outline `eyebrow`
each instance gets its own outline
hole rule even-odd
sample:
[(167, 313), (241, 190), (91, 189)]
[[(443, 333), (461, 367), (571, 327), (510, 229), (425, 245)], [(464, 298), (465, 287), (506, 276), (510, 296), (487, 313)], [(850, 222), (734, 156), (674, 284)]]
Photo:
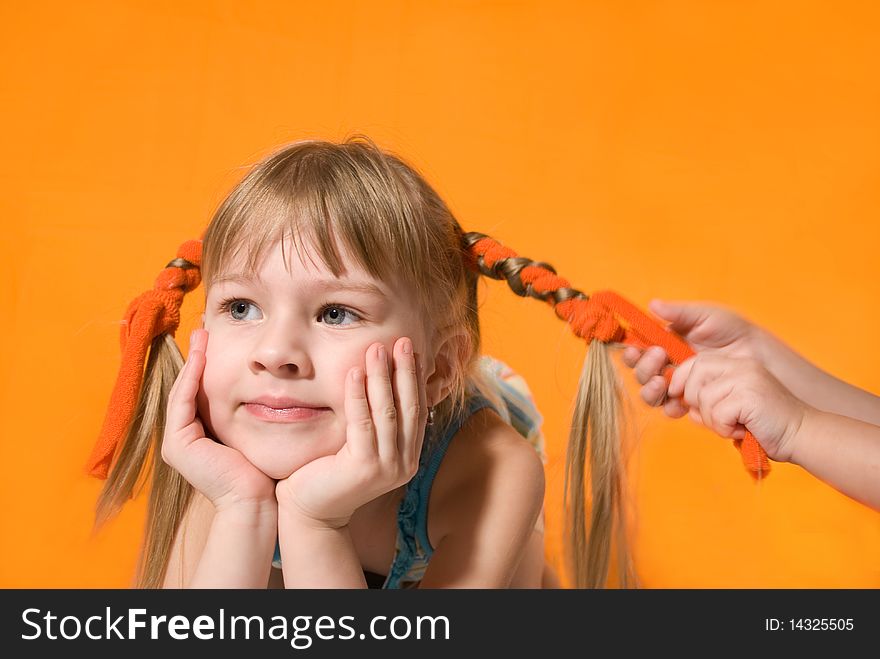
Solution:
[[(388, 296), (377, 286), (369, 282), (353, 281), (349, 282), (337, 280), (325, 279), (321, 280), (309, 280), (309, 288), (314, 288), (322, 292), (335, 292), (339, 291), (363, 293), (379, 297), (384, 299)], [(260, 284), (260, 279), (241, 274), (220, 275), (214, 279), (213, 284), (236, 283), (244, 285), (253, 284)]]

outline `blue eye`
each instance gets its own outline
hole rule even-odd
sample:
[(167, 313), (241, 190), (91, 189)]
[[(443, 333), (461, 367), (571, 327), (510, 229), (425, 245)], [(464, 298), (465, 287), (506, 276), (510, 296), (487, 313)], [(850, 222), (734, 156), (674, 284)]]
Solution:
[(248, 317), (251, 310), (252, 310), (259, 314), (258, 308), (252, 303), (246, 300), (236, 299), (224, 303), (223, 308), (228, 311), (232, 318), (238, 321), (259, 319), (254, 317)]
[(347, 318), (354, 320), (361, 319), (358, 315), (349, 309), (340, 305), (329, 304), (322, 307), (318, 320), (332, 326), (340, 326), (344, 324), (343, 320)]

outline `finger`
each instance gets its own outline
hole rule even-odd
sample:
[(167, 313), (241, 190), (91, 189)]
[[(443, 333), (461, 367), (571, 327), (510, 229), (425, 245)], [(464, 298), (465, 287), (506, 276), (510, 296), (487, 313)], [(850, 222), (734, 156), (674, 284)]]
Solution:
[(166, 419), (166, 427), (175, 433), (185, 428), (195, 420), (197, 410), (196, 399), (200, 382), (206, 362), (205, 351), (197, 346), (195, 349), (191, 349), (183, 368), (178, 375), (169, 397)]
[[(189, 355), (196, 351), (206, 352), (208, 335), (206, 330), (202, 329), (195, 329), (191, 334), (189, 345)], [(169, 400), (172, 398), (177, 389), (180, 379), (178, 376), (175, 380), (169, 393)], [(186, 359), (183, 366), (186, 367)]]
[[(711, 354), (704, 354), (697, 357), (687, 379), (682, 397), (690, 407), (700, 407), (700, 396), (704, 389), (724, 377), (730, 367), (730, 359)], [(705, 415), (707, 410), (701, 408), (701, 412)]]
[(745, 436), (746, 428), (740, 421), (742, 414), (742, 406), (740, 401), (736, 397), (731, 395), (721, 400), (713, 411), (712, 423), (712, 427), (715, 432), (723, 437), (736, 439), (740, 439)]
[(375, 431), (377, 448), (380, 460), (387, 462), (395, 460), (398, 455), (397, 439), (398, 429), (398, 414), (395, 404), (389, 368), (389, 360), (386, 348), (381, 344), (375, 344), (368, 349), (367, 364), (367, 394)]
[(649, 380), (642, 388), (640, 393), (643, 400), (650, 406), (655, 407), (662, 405), (667, 397), (667, 386), (666, 381), (661, 375), (656, 375)]
[(740, 439), (745, 436), (746, 428), (744, 424), (743, 401), (737, 382), (732, 378), (721, 378), (706, 388), (703, 396), (711, 410), (704, 410), (703, 417), (709, 424), (710, 428), (720, 436), (728, 438)]
[(649, 304), (649, 309), (663, 319), (669, 322), (670, 329), (685, 336), (698, 325), (706, 320), (709, 311), (705, 306), (689, 302), (681, 302), (657, 300), (652, 300)]
[[(696, 357), (687, 378), (682, 396), (685, 402), (691, 407), (700, 407), (700, 396), (705, 387), (715, 382), (724, 372), (724, 361), (710, 354), (703, 354)], [(701, 409), (702, 414), (707, 411)]]
[(423, 444), (426, 434), (426, 424), (428, 415), (429, 407), (427, 399), (427, 388), (426, 379), (420, 355), (414, 349), (413, 353), (418, 381), (419, 386), (418, 390), (419, 396), (419, 409), (420, 411), (418, 425), (419, 431), (417, 435), (417, 444), (414, 446), (415, 454), (414, 458), (417, 466), (420, 459)]
[(697, 357), (692, 357), (681, 363), (674, 371), (669, 385), (667, 395), (672, 398), (678, 398), (683, 395), (686, 383)]
[(662, 372), (663, 368), (668, 362), (667, 354), (664, 349), (658, 346), (654, 346), (645, 351), (635, 368), (635, 372), (638, 382), (643, 385), (647, 383), (653, 376), (658, 375)]
[(206, 352), (209, 336), (207, 330), (200, 328), (193, 330), (191, 335), (189, 351), (198, 350)]
[(375, 455), (376, 451), (374, 437), (374, 428), (366, 394), (364, 369), (356, 366), (347, 373), (345, 385), (345, 401), (344, 405), (346, 420), (346, 439), (349, 449), (353, 455), (360, 457)]
[(415, 445), (418, 439), (420, 411), (419, 386), (418, 376), (414, 357), (412, 341), (407, 337), (403, 337), (396, 342), (393, 351), (394, 370), (392, 378), (394, 395), (394, 403), (398, 413), (397, 449), (403, 465), (409, 467), (414, 463)]
[(689, 409), (681, 398), (671, 398), (667, 397), (666, 401), (663, 404), (665, 414), (671, 418), (676, 419), (683, 417), (684, 415), (688, 413)]
[(691, 419), (696, 423), (701, 425), (705, 425), (703, 421), (702, 417), (697, 407), (691, 407), (688, 413)]
[(625, 365), (632, 369), (634, 367), (643, 353), (640, 349), (633, 346), (629, 346), (622, 352), (622, 359)]
[(728, 411), (729, 405), (722, 410), (720, 406), (721, 402), (728, 398), (734, 389), (734, 383), (728, 378), (719, 378), (704, 386), (699, 393), (699, 408), (701, 416), (708, 427), (718, 434), (728, 437), (736, 420), (731, 424), (727, 414), (723, 414)]

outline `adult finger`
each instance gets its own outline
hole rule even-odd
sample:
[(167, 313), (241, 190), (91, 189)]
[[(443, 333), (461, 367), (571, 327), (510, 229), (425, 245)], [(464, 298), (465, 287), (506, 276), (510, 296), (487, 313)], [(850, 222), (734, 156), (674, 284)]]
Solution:
[(622, 354), (622, 359), (625, 365), (631, 368), (635, 367), (639, 359), (644, 352), (635, 346), (627, 346)]
[(667, 301), (654, 299), (649, 304), (649, 309), (663, 319), (670, 323), (669, 327), (674, 331), (685, 336), (695, 327), (706, 320), (710, 310), (704, 305), (689, 302)]
[(676, 419), (683, 417), (684, 415), (688, 413), (689, 409), (681, 398), (673, 398), (667, 397), (666, 401), (663, 404), (664, 410), (664, 414), (671, 418)]
[(665, 378), (660, 375), (655, 375), (643, 386), (640, 392), (641, 396), (645, 403), (653, 407), (661, 406), (667, 398), (667, 384)]
[(715, 406), (712, 413), (712, 426), (716, 433), (727, 438), (740, 438), (744, 437), (746, 430), (745, 426), (740, 422), (742, 407), (741, 401), (734, 394), (733, 388), (730, 388), (728, 395), (719, 400)]
[(675, 370), (670, 381), (668, 389), (668, 397), (677, 398), (682, 396), (684, 392), (685, 386), (697, 357), (692, 357), (681, 363)]
[[(700, 406), (700, 396), (704, 389), (714, 383), (720, 378), (725, 377), (732, 365), (730, 358), (711, 353), (704, 353), (696, 358), (687, 379), (682, 397), (690, 407)], [(701, 409), (704, 414), (707, 410)]]
[(663, 368), (669, 363), (667, 355), (664, 349), (658, 346), (654, 346), (645, 351), (635, 367), (635, 375), (640, 384), (644, 385), (653, 377), (662, 373)]
[(722, 412), (728, 410), (719, 408), (721, 402), (728, 398), (734, 388), (734, 383), (728, 378), (719, 378), (703, 386), (698, 395), (700, 415), (709, 428), (718, 434), (727, 437), (732, 428), (728, 418)]

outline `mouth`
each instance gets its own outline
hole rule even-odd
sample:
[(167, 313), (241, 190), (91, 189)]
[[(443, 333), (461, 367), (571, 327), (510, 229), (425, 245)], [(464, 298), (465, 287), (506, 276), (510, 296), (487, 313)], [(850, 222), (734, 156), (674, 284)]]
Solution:
[(243, 403), (243, 407), (254, 417), (264, 421), (285, 423), (314, 420), (329, 412), (331, 408), (316, 406), (289, 398), (264, 397)]

